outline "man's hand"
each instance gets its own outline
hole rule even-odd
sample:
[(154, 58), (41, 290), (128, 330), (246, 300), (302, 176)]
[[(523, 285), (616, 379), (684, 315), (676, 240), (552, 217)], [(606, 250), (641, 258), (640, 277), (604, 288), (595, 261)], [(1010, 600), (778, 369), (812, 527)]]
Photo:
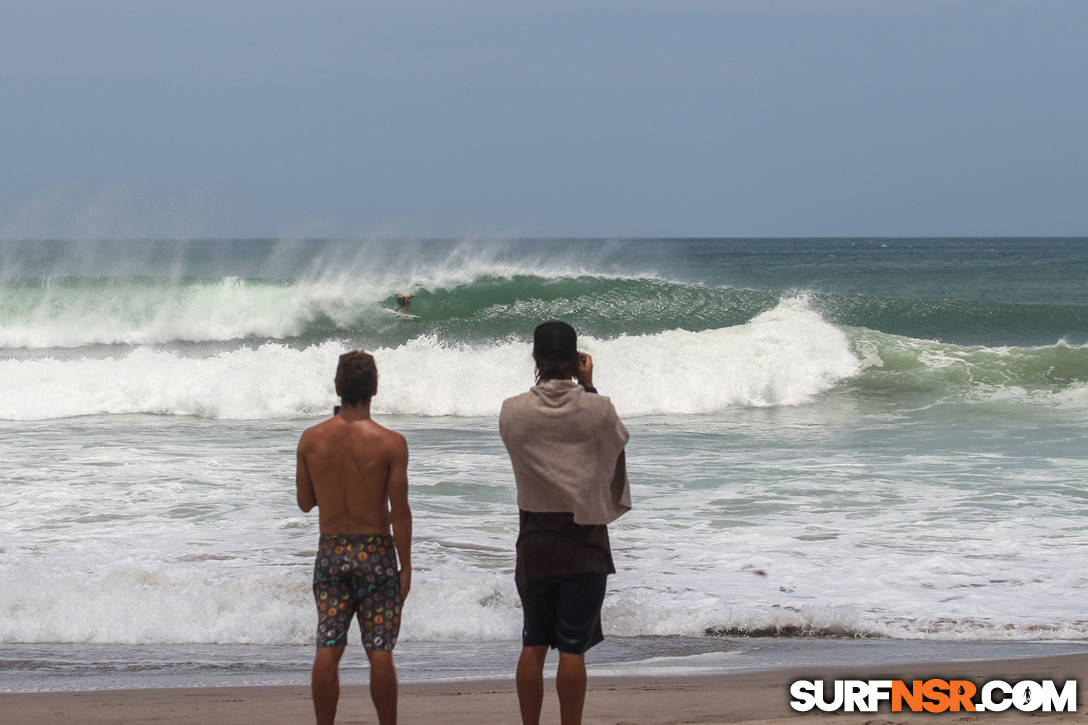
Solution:
[(593, 360), (591, 356), (587, 353), (579, 351), (578, 356), (579, 363), (576, 375), (579, 383), (584, 386), (594, 387), (592, 382)]
[(410, 590), (411, 586), (411, 568), (402, 568), (399, 575), (400, 595), (402, 602), (403, 602)]

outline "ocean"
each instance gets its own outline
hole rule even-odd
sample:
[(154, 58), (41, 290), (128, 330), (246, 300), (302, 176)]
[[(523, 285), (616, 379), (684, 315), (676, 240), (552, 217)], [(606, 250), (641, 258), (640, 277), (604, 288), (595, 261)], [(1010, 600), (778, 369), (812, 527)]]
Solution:
[[(590, 671), (683, 673), (873, 658), (963, 658), (1088, 650), (1088, 239), (856, 239), (9, 241), (0, 249), (0, 691), (307, 682), (316, 619), (309, 586), (319, 525), (295, 506), (294, 453), (300, 431), (332, 413), (337, 354), (358, 347), (374, 353), (381, 377), (373, 415), (409, 439), (415, 573), (398, 648), (402, 679), (513, 676), (521, 610), (513, 581), (517, 512), (512, 473), (496, 428), (500, 402), (532, 385), (531, 334), (535, 324), (554, 317), (572, 323), (595, 361), (595, 383), (614, 403), (631, 432), (627, 458), (635, 508), (610, 527), (616, 566), (602, 613), (607, 642), (589, 653)], [(365, 679), (365, 660), (353, 632), (345, 680)], [(413, 294), (413, 319), (391, 312), (397, 293)]]

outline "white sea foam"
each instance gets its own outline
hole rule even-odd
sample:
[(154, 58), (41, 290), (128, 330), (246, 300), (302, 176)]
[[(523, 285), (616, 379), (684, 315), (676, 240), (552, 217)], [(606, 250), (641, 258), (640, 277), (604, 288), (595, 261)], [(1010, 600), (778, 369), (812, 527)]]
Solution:
[[(1082, 602), (1088, 580), (1078, 565), (1087, 555), (1081, 531), (1086, 505), (1076, 485), (1086, 474), (1076, 447), (1060, 447), (1045, 459), (1017, 428), (987, 430), (986, 437), (953, 426), (929, 432), (867, 418), (862, 426), (823, 425), (818, 409), (800, 408), (768, 417), (757, 410), (733, 411), (736, 427), (716, 434), (703, 427), (663, 433), (654, 419), (632, 419), (629, 464), (635, 508), (609, 527), (618, 574), (610, 578), (602, 621), (609, 636), (770, 634), (996, 640), (1088, 637)], [(0, 642), (203, 643), (307, 644), (313, 636), (314, 612), (309, 585), (318, 521), (294, 507), (294, 445), (304, 422), (137, 419), (92, 419), (3, 425), (6, 475), (0, 498)], [(485, 433), (460, 421), (409, 419), (402, 428), (410, 441), (415, 575), (402, 630), (405, 641), (494, 641), (516, 639), (521, 615), (511, 573), (518, 520), (511, 470), (492, 420)]]
[[(451, 256), (434, 263), (421, 263), (400, 273), (367, 274), (363, 264), (345, 273), (341, 263), (315, 267), (298, 279), (278, 280), (245, 279), (235, 276), (193, 280), (174, 278), (103, 278), (74, 285), (72, 278), (45, 278), (39, 286), (0, 286), (0, 349), (76, 348), (96, 344), (142, 345), (175, 341), (198, 342), (240, 340), (253, 337), (288, 338), (303, 334), (312, 322), (325, 317), (340, 328), (351, 327), (361, 316), (374, 318), (395, 294), (463, 288), (483, 278), (511, 279), (524, 274), (558, 280), (589, 276), (599, 279), (632, 279), (577, 266), (546, 268), (528, 263), (511, 263)], [(658, 279), (652, 273), (636, 275), (638, 279)]]
[[(349, 280), (276, 284), (260, 283), (229, 277), (218, 280), (186, 284), (163, 282), (127, 282), (75, 289), (48, 285), (28, 300), (8, 299), (3, 306), (6, 319), (0, 318), (0, 347), (31, 349), (80, 347), (95, 344), (148, 344), (175, 341), (225, 341), (252, 337), (291, 338), (304, 332), (307, 323), (321, 315), (346, 324), (361, 307), (368, 306), (377, 312), (377, 302), (391, 292)], [(6, 298), (29, 297), (27, 290), (6, 290)]]
[(1061, 408), (1082, 411), (1088, 418), (1088, 383), (1073, 385), (1057, 394), (1055, 397)]
[[(219, 352), (207, 357), (189, 357), (173, 352), (141, 347), (118, 357), (93, 357), (0, 360), (0, 388), (18, 392), (0, 401), (0, 419), (25, 420), (99, 414), (144, 413), (234, 419), (257, 419), (311, 416), (327, 411), (335, 399), (330, 378), (345, 344), (331, 341), (300, 350), (276, 343)], [(595, 382), (624, 415), (703, 414), (738, 406), (796, 405), (806, 403), (860, 369), (845, 334), (797, 301), (787, 301), (744, 325), (700, 332), (677, 330), (651, 335), (627, 336), (606, 340), (583, 337), (581, 346), (596, 358)], [(525, 390), (533, 369), (528, 347), (518, 341), (481, 345), (460, 345), (423, 335), (397, 347), (375, 349), (382, 381), (374, 404), (375, 412), (431, 416), (496, 416), (504, 398)]]
[[(64, 580), (2, 576), (0, 642), (189, 643), (304, 644), (312, 641), (315, 620), (306, 567), (254, 575), (236, 567), (215, 567), (214, 560), (201, 565), (140, 566), (131, 561), (113, 563), (109, 571), (90, 571)], [(734, 633), (871, 634), (874, 628), (853, 610), (841, 612), (832, 607), (817, 607), (795, 612), (730, 607), (715, 597), (701, 596), (698, 603), (664, 592), (627, 591), (614, 582), (602, 613), (605, 632), (617, 636), (681, 634), (700, 635), (715, 628)], [(405, 641), (494, 641), (514, 638), (520, 627), (521, 610), (511, 576), (484, 572), (466, 573), (419, 571), (405, 613), (401, 637)]]
[[(313, 639), (315, 619), (307, 567), (216, 568), (214, 560), (198, 565), (142, 566), (131, 560), (111, 562), (110, 567), (59, 578), (33, 577), (14, 569), (0, 575), (0, 642), (309, 644)], [(922, 617), (885, 617), (856, 605), (827, 603), (785, 607), (747, 599), (753, 593), (733, 579), (734, 596), (632, 587), (628, 577), (612, 577), (602, 613), (602, 625), (608, 636), (725, 635), (775, 635), (1012, 640), (1025, 638), (1082, 639), (1088, 635), (1088, 622), (1058, 619), (1048, 623), (1021, 617), (955, 615), (942, 618), (929, 609), (915, 609)], [(480, 571), (464, 573), (418, 571), (404, 616), (401, 640), (422, 642), (495, 641), (513, 639), (520, 628), (521, 609), (511, 576)]]
[(109, 572), (88, 572), (68, 578), (62, 583), (53, 578), (7, 576), (0, 599), (0, 642), (177, 643), (300, 643), (310, 641), (312, 624), (304, 617), (312, 606), (304, 581), (296, 577), (241, 577), (216, 579), (208, 576), (207, 567), (141, 567), (115, 562)]

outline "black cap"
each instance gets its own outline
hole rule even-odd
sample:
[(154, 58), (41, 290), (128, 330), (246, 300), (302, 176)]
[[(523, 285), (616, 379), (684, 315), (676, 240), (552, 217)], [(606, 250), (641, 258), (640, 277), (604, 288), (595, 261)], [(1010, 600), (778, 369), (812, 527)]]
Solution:
[(534, 331), (534, 339), (533, 352), (534, 356), (540, 359), (577, 359), (577, 334), (572, 326), (564, 322), (556, 320), (551, 320), (537, 326)]

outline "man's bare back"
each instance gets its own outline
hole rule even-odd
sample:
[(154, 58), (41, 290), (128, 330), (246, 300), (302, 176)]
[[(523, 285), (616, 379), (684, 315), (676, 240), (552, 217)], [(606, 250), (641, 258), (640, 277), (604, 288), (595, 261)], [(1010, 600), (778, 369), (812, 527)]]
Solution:
[(320, 532), (324, 534), (390, 534), (390, 503), (395, 509), (400, 500), (407, 506), (407, 445), (403, 436), (385, 428), (368, 417), (358, 419), (350, 409), (304, 431), (299, 444), (297, 472), (298, 503), (302, 511), (309, 511), (316, 505), (319, 509)]

